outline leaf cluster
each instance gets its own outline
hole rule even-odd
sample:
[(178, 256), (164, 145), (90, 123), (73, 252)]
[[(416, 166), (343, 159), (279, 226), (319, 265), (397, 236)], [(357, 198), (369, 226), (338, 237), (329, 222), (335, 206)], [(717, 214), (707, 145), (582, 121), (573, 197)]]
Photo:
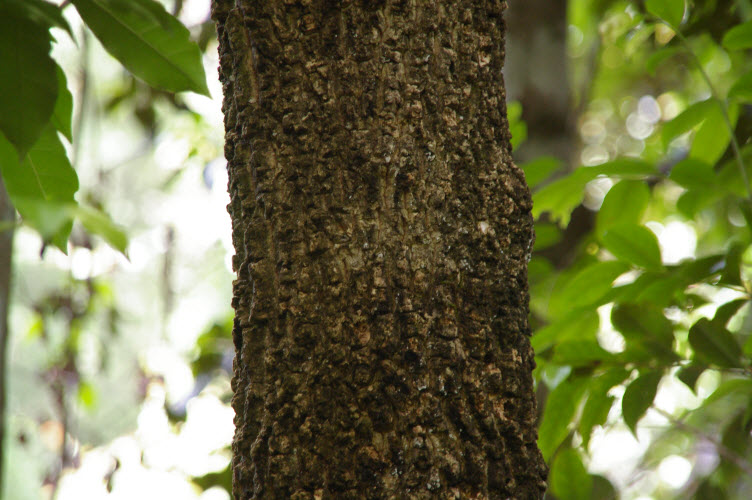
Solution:
[[(733, 21), (715, 39), (699, 26), (709, 14), (682, 0), (647, 0), (643, 3), (611, 2), (599, 25), (601, 67), (596, 72), (585, 115), (598, 116), (597, 108), (618, 109), (604, 120), (625, 121), (628, 133), (613, 135), (614, 123), (606, 124), (602, 147), (615, 160), (585, 165), (561, 176), (559, 160), (543, 157), (522, 166), (533, 192), (537, 239), (530, 270), (532, 322), (537, 328), (532, 340), (538, 365), (536, 376), (549, 392), (539, 428), (539, 445), (551, 468), (550, 486), (553, 494), (562, 499), (615, 498), (616, 490), (605, 478), (589, 473), (586, 467), (595, 430), (625, 427), (637, 438), (654, 443), (646, 457), (661, 455), (661, 433), (677, 432), (690, 438), (681, 452), (691, 456), (706, 442), (716, 443), (718, 467), (692, 475), (678, 494), (678, 498), (700, 498), (711, 489), (718, 498), (735, 498), (733, 491), (748, 491), (752, 420), (750, 389), (752, 370), (752, 345), (750, 307), (752, 250), (752, 189), (750, 185), (750, 105), (752, 101), (752, 21), (744, 21), (749, 12), (733, 6)], [(569, 265), (559, 265), (557, 249), (569, 224), (587, 225)], [(662, 390), (676, 390), (677, 385), (685, 386), (699, 403), (667, 411), (656, 401)], [(652, 96), (643, 101), (660, 108), (660, 118), (642, 118), (635, 98), (622, 98), (633, 94)], [(665, 229), (672, 224), (696, 236), (696, 242), (670, 240)], [(668, 419), (669, 425), (648, 431), (640, 423), (648, 414), (652, 423)], [(629, 130), (629, 120), (641, 120), (646, 132)], [(582, 220), (582, 204), (595, 216)], [(659, 498), (673, 498), (673, 492), (654, 492)], [(685, 256), (679, 260), (671, 258), (672, 248)], [(614, 70), (614, 52), (624, 56)]]
[[(104, 212), (76, 201), (75, 195), (79, 187), (78, 178), (64, 141), (73, 141), (73, 122), (74, 99), (68, 88), (65, 72), (50, 54), (56, 36), (75, 36), (63, 12), (64, 7), (42, 0), (6, 0), (0, 6), (0, 141), (0, 173), (9, 197), (25, 223), (34, 228), (44, 240), (66, 252), (73, 221), (78, 220), (89, 232), (101, 236), (109, 244), (123, 253), (127, 248), (127, 238), (122, 228), (112, 222)], [(208, 91), (199, 48), (189, 37), (189, 31), (155, 0), (73, 0), (69, 3), (75, 8), (86, 29), (91, 30), (107, 51), (134, 75), (156, 88), (172, 92), (193, 91), (208, 96)]]

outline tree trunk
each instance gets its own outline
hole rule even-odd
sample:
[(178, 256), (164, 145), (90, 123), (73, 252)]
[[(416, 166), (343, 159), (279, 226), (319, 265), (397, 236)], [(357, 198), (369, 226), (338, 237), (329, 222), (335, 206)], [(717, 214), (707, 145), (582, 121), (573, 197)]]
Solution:
[(232, 221), (237, 277), (234, 286), (236, 356), (233, 383), (236, 432), (232, 451), (235, 499), (420, 498), (541, 499), (547, 470), (537, 449), (526, 270), (532, 239), (531, 199), (521, 171), (511, 161), (502, 69), (504, 54), (504, 2), (497, 0), (432, 1), (214, 0), (213, 15), (218, 27)]

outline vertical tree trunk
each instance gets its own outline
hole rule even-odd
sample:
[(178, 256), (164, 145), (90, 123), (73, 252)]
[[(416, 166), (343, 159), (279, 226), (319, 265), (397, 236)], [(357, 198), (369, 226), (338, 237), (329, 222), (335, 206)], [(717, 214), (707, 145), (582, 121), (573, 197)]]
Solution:
[(214, 0), (213, 14), (218, 26), (228, 162), (237, 279), (234, 286), (236, 360), (233, 380), (236, 433), (233, 448), (234, 492), (236, 499), (417, 498), (541, 498), (547, 471), (536, 444), (526, 268), (532, 241), (531, 199), (521, 171), (511, 163), (502, 69), (504, 57), (504, 1), (470, 0), (452, 2), (382, 0)]

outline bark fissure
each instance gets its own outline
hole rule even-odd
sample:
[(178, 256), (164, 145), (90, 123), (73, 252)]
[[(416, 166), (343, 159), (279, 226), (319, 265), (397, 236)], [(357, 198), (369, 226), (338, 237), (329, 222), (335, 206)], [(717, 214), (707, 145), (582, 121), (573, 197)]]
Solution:
[(212, 8), (220, 42), (220, 72), (223, 85), (231, 216), (237, 277), (234, 286), (236, 356), (233, 381), (236, 434), (232, 448), (235, 498), (541, 498), (546, 470), (536, 446), (526, 269), (532, 238), (531, 199), (522, 173), (511, 161), (503, 84), (503, 2), (487, 0), (446, 3), (425, 1), (215, 0)]

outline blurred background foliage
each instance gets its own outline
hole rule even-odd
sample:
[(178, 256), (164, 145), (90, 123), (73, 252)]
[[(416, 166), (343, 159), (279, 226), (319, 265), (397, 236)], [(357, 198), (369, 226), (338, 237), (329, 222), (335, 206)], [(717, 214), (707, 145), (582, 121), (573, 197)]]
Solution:
[[(551, 152), (538, 137), (532, 150), (521, 141), (517, 153), (533, 190), (538, 237), (530, 264), (531, 304), (542, 415), (538, 443), (551, 467), (549, 496), (565, 499), (604, 498), (692, 498), (703, 499), (748, 498), (752, 487), (752, 381), (749, 301), (750, 297), (752, 204), (750, 185), (752, 102), (752, 12), (748, 1), (647, 0), (643, 2), (571, 0), (566, 3), (567, 18), (565, 46), (569, 90), (565, 118), (548, 117), (549, 123), (563, 122), (560, 133), (569, 138), (570, 149)], [(525, 121), (527, 88), (518, 91), (522, 106), (519, 120)], [(534, 134), (531, 124), (513, 126), (519, 135)], [(535, 97), (551, 98), (543, 86)]]
[[(749, 300), (752, 269), (752, 193), (749, 182), (752, 153), (752, 4), (747, 0), (546, 0), (510, 1), (506, 77), (515, 154), (534, 192), (537, 238), (530, 263), (531, 307), (541, 416), (540, 445), (550, 466), (550, 499), (747, 499), (752, 488), (752, 344)], [(207, 0), (75, 0), (69, 1), (7, 0), (0, 8), (0, 49), (24, 44), (31, 75), (45, 75), (58, 85), (38, 85), (41, 77), (14, 85), (20, 68), (0, 64), (0, 169), (21, 218), (4, 222), (2, 232), (14, 235), (2, 491), (3, 499), (130, 498), (228, 499), (230, 447), (233, 430), (229, 376), (232, 366), (230, 236), (215, 37)], [(140, 50), (134, 33), (157, 49)], [(22, 88), (27, 101), (7, 99)]]
[[(233, 432), (229, 377), (232, 362), (231, 321), (230, 221), (225, 208), (228, 201), (223, 153), (223, 125), (214, 28), (209, 18), (209, 1), (93, 0), (48, 3), (40, 0), (6, 0), (0, 7), (0, 52), (19, 57), (21, 68), (2, 63), (2, 87), (30, 101), (47, 101), (48, 122), (24, 128), (3, 112), (0, 164), (9, 195), (20, 212), (20, 223), (7, 224), (3, 229), (15, 228), (7, 381), (8, 389), (2, 494), (3, 499), (90, 498), (229, 498), (229, 446)], [(60, 178), (72, 172), (73, 165), (76, 190), (59, 191)], [(40, 88), (34, 80), (47, 71), (59, 85)], [(44, 149), (30, 137), (35, 128), (55, 146)], [(14, 29), (29, 25), (39, 40), (31, 49), (26, 44), (30, 30)], [(31, 171), (40, 174), (33, 189), (25, 189)], [(29, 150), (21, 170), (16, 150)], [(33, 162), (44, 151), (54, 161)], [(3, 111), (17, 103), (0, 101)], [(17, 72), (29, 75), (20, 85)]]

